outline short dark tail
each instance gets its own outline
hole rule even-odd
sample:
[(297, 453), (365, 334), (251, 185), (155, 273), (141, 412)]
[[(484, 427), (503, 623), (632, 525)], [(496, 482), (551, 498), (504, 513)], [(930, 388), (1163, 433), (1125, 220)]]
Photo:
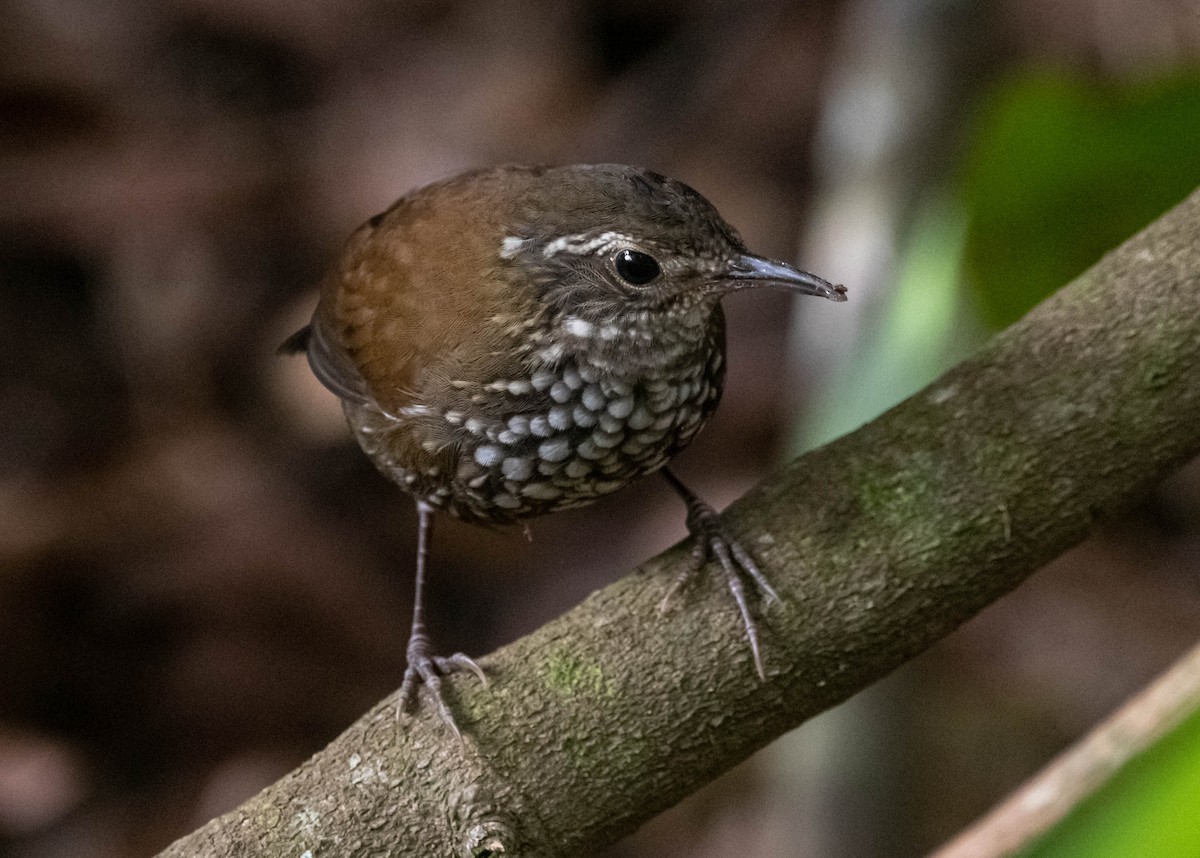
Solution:
[(282, 356), (292, 355), (307, 352), (312, 334), (311, 325), (307, 325), (302, 328), (291, 335), (276, 349), (276, 354)]

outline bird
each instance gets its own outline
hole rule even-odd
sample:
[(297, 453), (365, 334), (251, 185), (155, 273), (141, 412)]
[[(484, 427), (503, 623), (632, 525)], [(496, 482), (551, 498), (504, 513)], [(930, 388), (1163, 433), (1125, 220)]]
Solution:
[(768, 286), (844, 302), (847, 289), (793, 266), (750, 253), (737, 233), (699, 191), (647, 168), (614, 164), (578, 164), (567, 166), (500, 166), (471, 170), (409, 192), (355, 231), (325, 279), (310, 323), (280, 345), (280, 353), (304, 353), (315, 377), (341, 400), (346, 420), (361, 449), (381, 472), (415, 500), (418, 524), (413, 611), (397, 711), (412, 712), (423, 685), (446, 726), (462, 738), (443, 688), (443, 677), (464, 671), (488, 684), (480, 665), (463, 653), (436, 655), (425, 621), (425, 590), (432, 521), (443, 513), (476, 525), (505, 525), (599, 500), (644, 475), (660, 472), (683, 501), (692, 547), (690, 562), (669, 594), (714, 560), (736, 604), (759, 678), (765, 678), (748, 587), (768, 606), (780, 599), (748, 550), (727, 534), (718, 514), (666, 467), (710, 418), (721, 397), (725, 373), (725, 321), (719, 301), (731, 293)]

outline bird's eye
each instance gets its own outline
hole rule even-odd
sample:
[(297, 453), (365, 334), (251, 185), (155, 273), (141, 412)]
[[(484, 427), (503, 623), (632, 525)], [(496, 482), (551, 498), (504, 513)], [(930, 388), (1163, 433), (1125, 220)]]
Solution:
[(624, 280), (633, 285), (644, 285), (654, 280), (662, 272), (658, 263), (651, 255), (629, 249), (623, 249), (617, 253), (614, 259), (614, 263), (617, 274)]

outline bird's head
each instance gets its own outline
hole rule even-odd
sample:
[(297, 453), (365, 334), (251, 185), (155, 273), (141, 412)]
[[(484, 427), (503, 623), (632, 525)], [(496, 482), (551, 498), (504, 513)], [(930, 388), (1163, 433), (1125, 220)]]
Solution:
[(795, 267), (749, 253), (737, 233), (702, 195), (683, 183), (640, 168), (618, 165), (580, 165), (523, 171), (513, 183), (495, 246), (498, 274), (535, 293), (538, 300), (567, 335), (582, 338), (620, 339), (682, 328), (706, 328), (720, 298), (743, 289), (770, 287), (840, 301), (846, 300), (845, 289)]

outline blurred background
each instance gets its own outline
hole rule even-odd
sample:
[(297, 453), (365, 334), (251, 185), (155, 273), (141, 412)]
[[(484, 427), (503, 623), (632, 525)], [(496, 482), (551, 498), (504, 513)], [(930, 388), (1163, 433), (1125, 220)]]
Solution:
[[(783, 459), (853, 428), (915, 390), (1200, 184), (1200, 8), (1194, 0), (815, 0), (807, 3), (716, 0), (410, 0), (9, 0), (0, 11), (0, 597), (0, 857), (129, 858), (147, 856), (286, 773), (399, 683), (409, 614), (415, 519), (411, 502), (375, 472), (351, 441), (336, 403), (297, 361), (272, 352), (312, 311), (317, 283), (351, 229), (409, 189), (472, 166), (504, 162), (627, 161), (680, 177), (710, 198), (757, 252), (794, 261), (850, 287), (848, 305), (759, 293), (729, 299), (730, 369), (723, 408), (677, 467), (716, 506), (734, 499)], [(1200, 466), (1194, 463), (1015, 593), (876, 687), (788, 736), (613, 848), (605, 856), (918, 856), (956, 833), (1200, 638)], [(536, 627), (684, 534), (681, 504), (653, 479), (605, 503), (532, 522), (532, 538), (439, 522), (432, 563), (431, 625), (442, 647), (480, 655)]]

